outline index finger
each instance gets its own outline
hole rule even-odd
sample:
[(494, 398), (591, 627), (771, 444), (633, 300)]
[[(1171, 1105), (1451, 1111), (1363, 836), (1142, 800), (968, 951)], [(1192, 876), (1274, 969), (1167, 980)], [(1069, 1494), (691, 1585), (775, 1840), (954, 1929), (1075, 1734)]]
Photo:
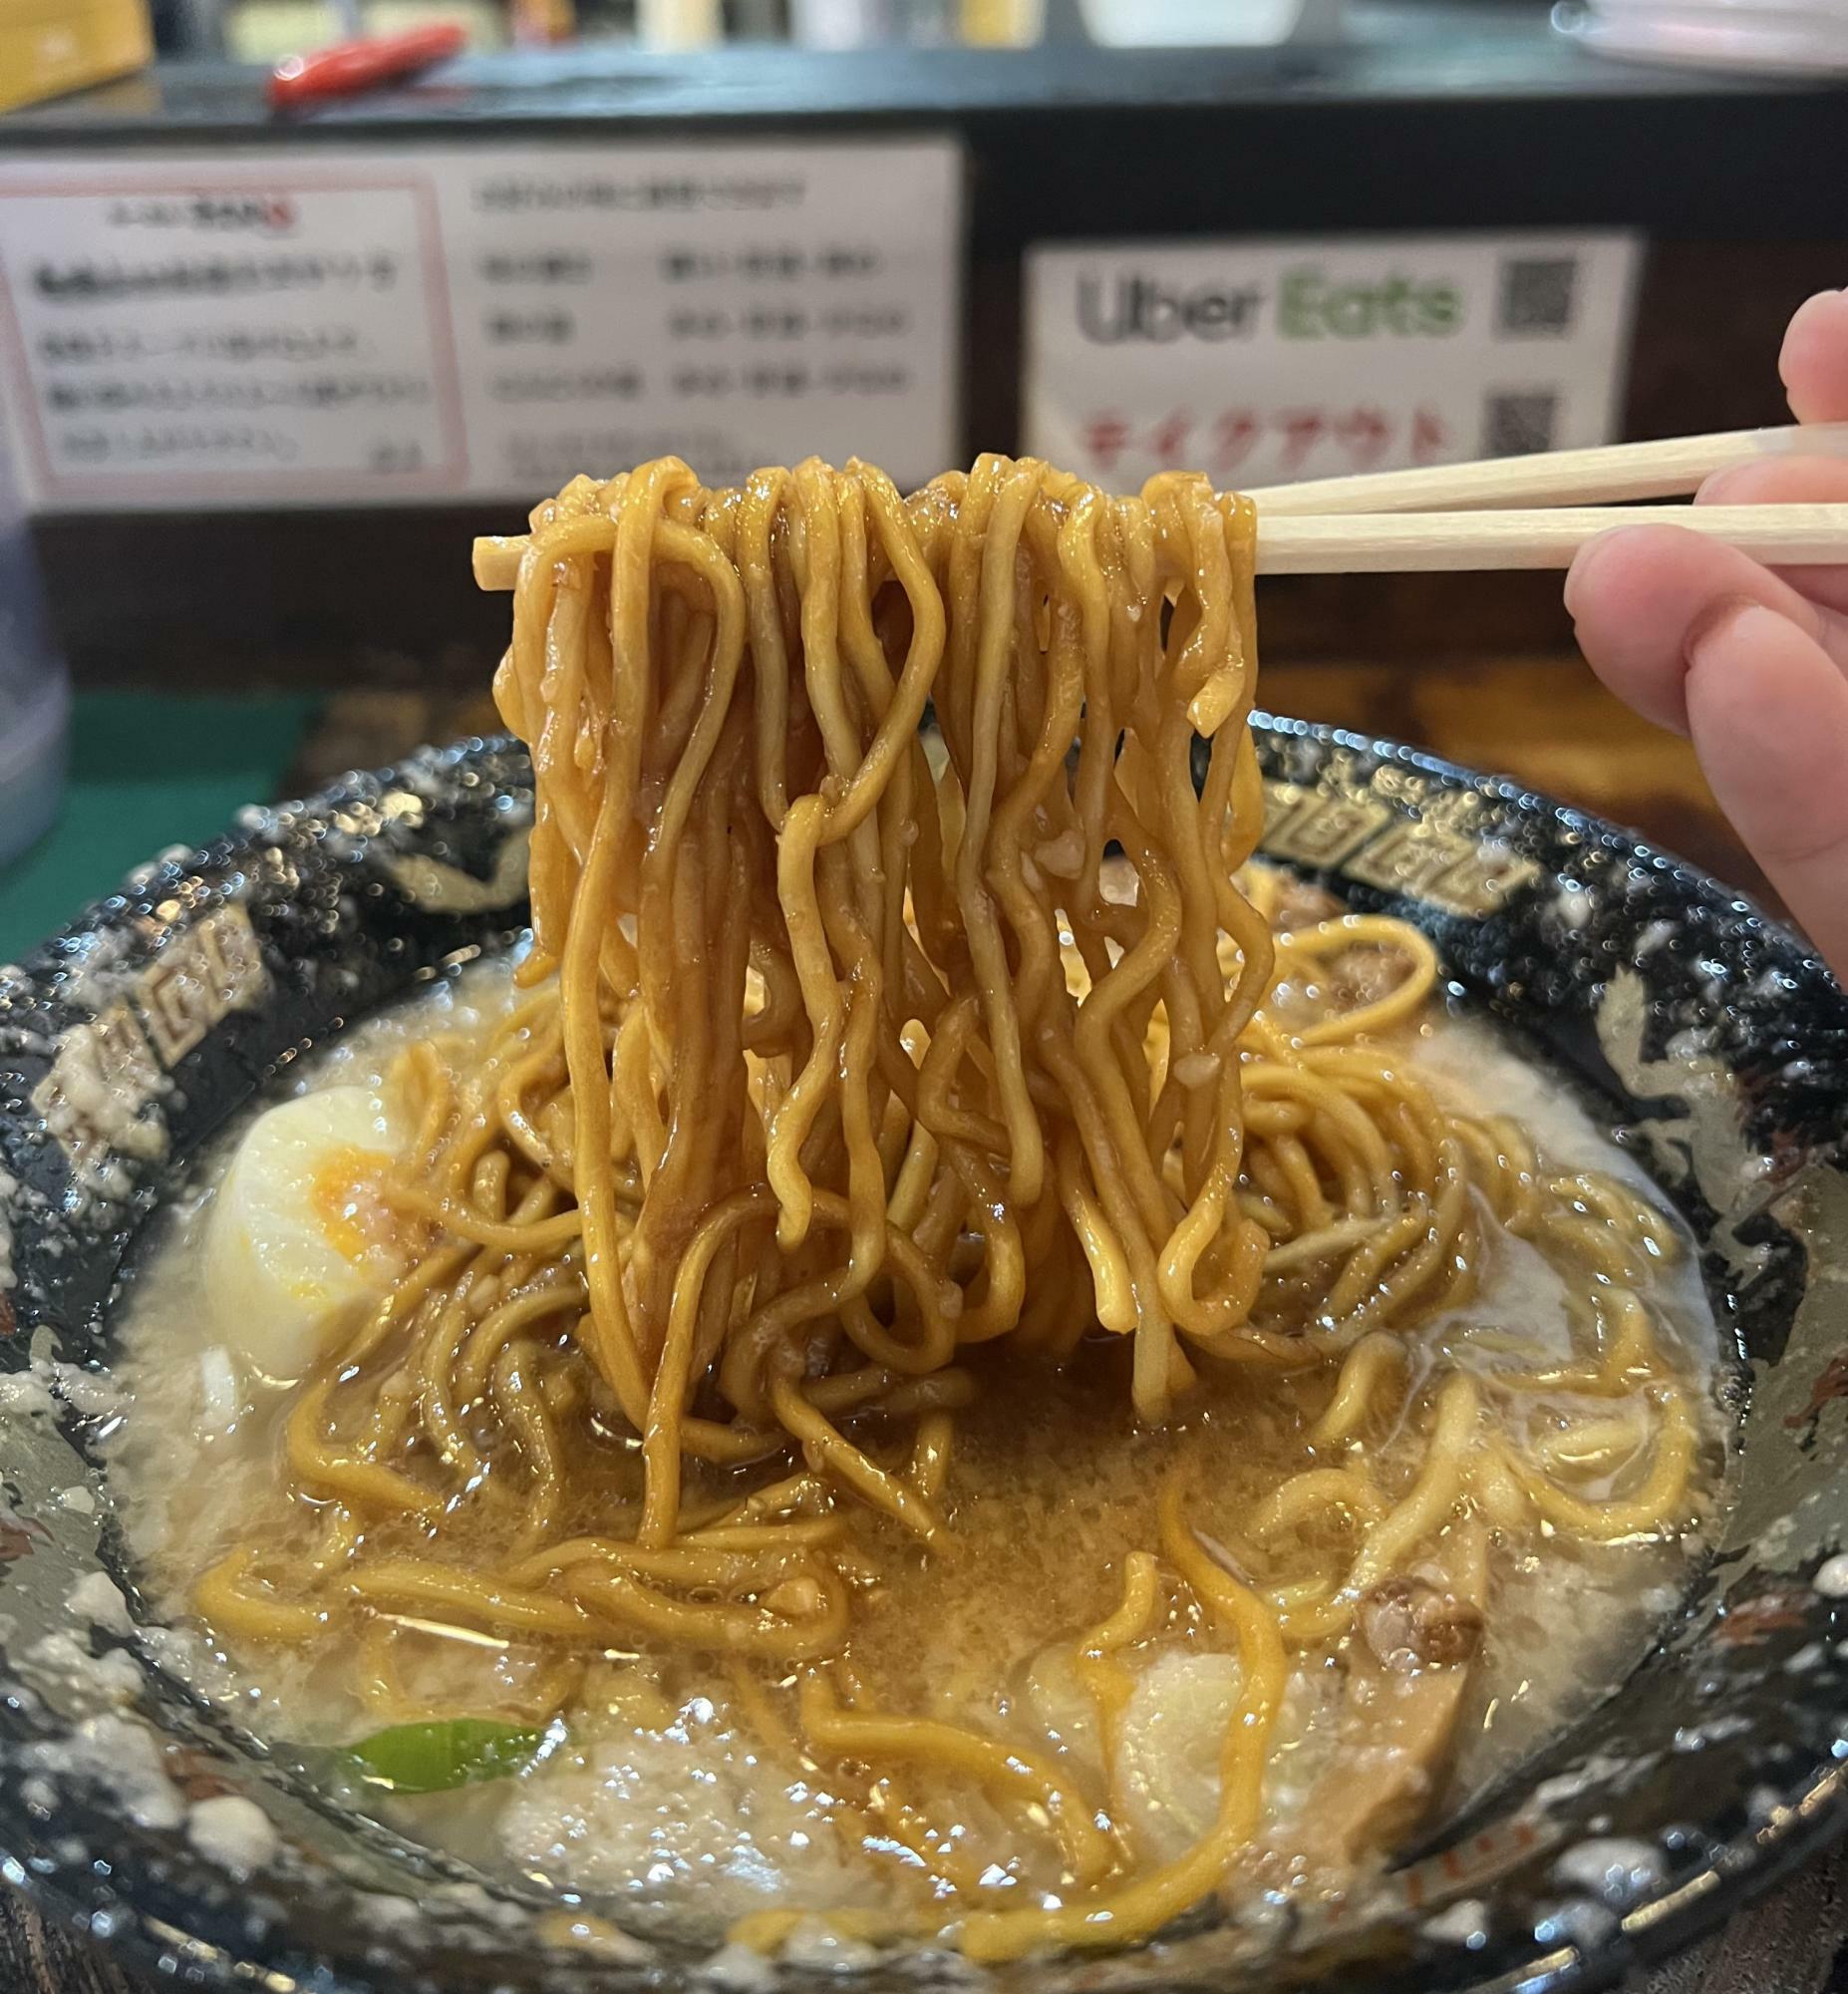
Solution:
[(1832, 291), (1815, 294), (1799, 307), (1789, 323), (1780, 355), (1779, 370), (1792, 412), (1803, 423), (1848, 420), (1848, 292)]
[[(1770, 503), (1822, 503), (1848, 505), (1848, 460), (1791, 456), (1763, 458), (1729, 467), (1707, 478), (1696, 495), (1696, 502), (1735, 504)], [(1801, 571), (1783, 570), (1783, 578), (1805, 596), (1836, 610), (1848, 612), (1848, 565), (1836, 566), (1805, 566)]]

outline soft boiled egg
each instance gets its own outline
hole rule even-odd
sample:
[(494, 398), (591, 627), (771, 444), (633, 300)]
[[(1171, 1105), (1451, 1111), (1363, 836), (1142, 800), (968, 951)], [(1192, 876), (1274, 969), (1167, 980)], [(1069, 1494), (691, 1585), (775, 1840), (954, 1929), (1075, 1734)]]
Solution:
[(205, 1287), (218, 1334), (231, 1354), (274, 1381), (298, 1378), (362, 1307), (383, 1297), (403, 1265), (393, 1239), (399, 1230), (383, 1192), (384, 1169), (403, 1142), (383, 1099), (364, 1086), (337, 1086), (280, 1104), (261, 1115), (246, 1134), (221, 1184), (205, 1233)]

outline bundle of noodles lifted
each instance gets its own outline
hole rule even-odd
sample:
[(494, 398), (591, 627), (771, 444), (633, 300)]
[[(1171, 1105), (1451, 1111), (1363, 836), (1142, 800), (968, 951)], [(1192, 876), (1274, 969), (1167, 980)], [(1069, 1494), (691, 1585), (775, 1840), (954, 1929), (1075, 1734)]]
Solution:
[[(410, 1043), (389, 1078), (404, 1133), (346, 1157), (335, 1201), (390, 1267), (382, 1292), (317, 1344), (278, 1414), (291, 1557), (272, 1515), (192, 1573), (195, 1606), (233, 1647), (348, 1656), (371, 1707), (424, 1717), (517, 1715), (568, 1739), (639, 1669), (670, 1712), (696, 1688), (749, 1737), (760, 1779), (804, 1796), (852, 1879), (822, 1908), (836, 1934), (944, 1937), (979, 1959), (1141, 1938), (1222, 1888), (1338, 1886), (1430, 1807), (1481, 1670), (1492, 1588), (1549, 1556), (1587, 1591), (1613, 1557), (1671, 1546), (1698, 1510), (1702, 1396), (1674, 1337), (1656, 1335), (1680, 1235), (1625, 1174), (1543, 1164), (1528, 1137), (1424, 1062), (1433, 950), (1409, 925), (1348, 915), (1251, 863), (1264, 802), (1253, 746), (1253, 508), (1178, 474), (1118, 498), (1038, 463), (989, 457), (904, 498), (877, 469), (810, 462), (710, 491), (677, 459), (566, 488), (483, 571), (516, 592), (496, 702), (533, 757), (532, 943), (494, 1020)], [(404, 1690), (421, 1638), (468, 1629), (493, 1679)], [(734, 1930), (774, 1948), (808, 1909), (798, 1878)], [(1149, 1702), (1186, 1750), (1151, 1760)]]

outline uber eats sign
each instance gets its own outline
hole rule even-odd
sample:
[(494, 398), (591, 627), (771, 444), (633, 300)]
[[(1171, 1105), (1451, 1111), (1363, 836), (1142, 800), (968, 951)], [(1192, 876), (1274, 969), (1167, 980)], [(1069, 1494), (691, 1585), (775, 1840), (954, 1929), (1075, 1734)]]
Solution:
[(1130, 489), (1160, 469), (1186, 468), (1233, 487), (1609, 441), (1626, 370), (1638, 240), (1623, 233), (1475, 237), (1036, 245), (1027, 255), (1023, 446), (1116, 489)]
[(1190, 339), (1212, 343), (1254, 338), (1267, 329), (1285, 340), (1444, 337), (1457, 333), (1464, 323), (1464, 291), (1442, 276), (1427, 280), (1395, 270), (1379, 279), (1348, 280), (1331, 274), (1324, 263), (1308, 261), (1284, 271), (1273, 289), (1256, 282), (1238, 284), (1170, 282), (1146, 267), (1109, 275), (1083, 272), (1078, 282), (1077, 319), (1082, 336), (1104, 346), (1140, 340), (1158, 344)]

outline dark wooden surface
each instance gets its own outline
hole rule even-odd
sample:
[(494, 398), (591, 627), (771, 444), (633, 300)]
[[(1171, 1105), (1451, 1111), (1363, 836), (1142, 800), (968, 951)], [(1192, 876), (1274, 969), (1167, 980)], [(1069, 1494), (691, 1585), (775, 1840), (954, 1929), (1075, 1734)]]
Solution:
[(47, 1925), (21, 1898), (9, 1890), (0, 1892), (0, 1984), (11, 1994), (146, 1994), (153, 1982), (125, 1974), (88, 1941)]
[[(1467, 765), (1502, 773), (1635, 828), (1765, 899), (1764, 882), (1713, 806), (1689, 745), (1645, 726), (1603, 693), (1576, 658), (1555, 655), (1499, 657), (1490, 662), (1290, 663), (1265, 670), (1263, 703), (1277, 711), (1408, 740)], [(1848, 1850), (1834, 1850), (1685, 1955), (1629, 1983), (1640, 1994), (1848, 1994)], [(379, 765), (423, 741), (491, 729), (497, 724), (486, 699), (385, 691), (344, 694), (331, 702), (286, 786), (297, 794), (350, 768)], [(0, 1994), (154, 1994), (175, 1984), (168, 1978), (126, 1973), (82, 1938), (50, 1926), (10, 1892), (0, 1890)]]

